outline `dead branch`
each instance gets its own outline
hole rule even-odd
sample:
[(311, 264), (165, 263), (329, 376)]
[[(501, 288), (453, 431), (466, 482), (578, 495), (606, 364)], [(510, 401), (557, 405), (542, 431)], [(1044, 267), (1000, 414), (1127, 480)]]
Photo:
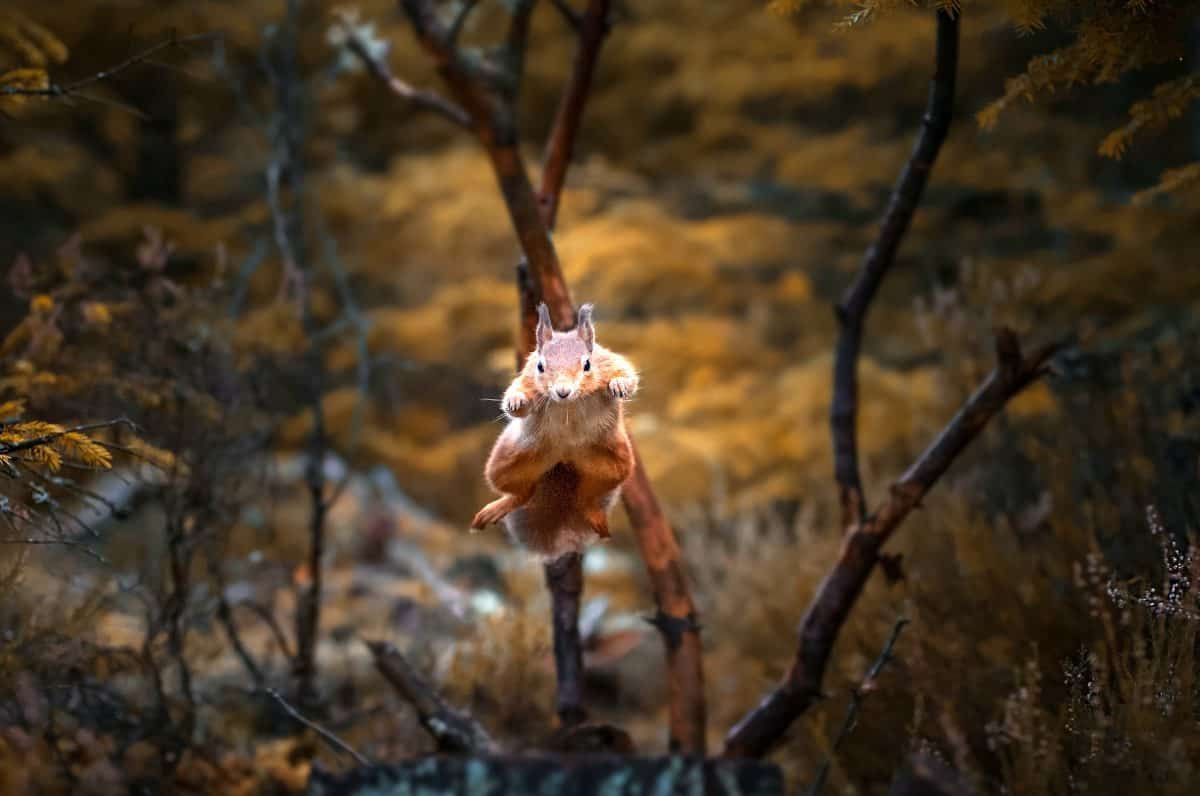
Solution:
[(1053, 349), (1042, 349), (1027, 361), (1021, 358), (1014, 334), (1002, 330), (998, 336), (999, 361), (996, 369), (919, 459), (892, 488), (889, 499), (875, 515), (868, 515), (857, 462), (857, 363), (866, 312), (887, 271), (892, 267), (952, 118), (959, 35), (959, 16), (941, 7), (936, 11), (937, 29), (935, 68), (918, 141), (892, 192), (878, 235), (866, 254), (857, 277), (836, 308), (841, 329), (835, 355), (831, 427), (845, 541), (839, 559), (820, 585), (801, 622), (796, 658), (781, 684), (728, 732), (724, 753), (728, 756), (761, 756), (778, 743), (793, 721), (819, 697), (824, 670), (838, 634), (872, 570), (881, 559), (880, 548), (958, 454), (1010, 398), (1040, 374)]
[(577, 26), (579, 33), (579, 50), (570, 80), (563, 94), (547, 144), (543, 160), (543, 173), (538, 199), (546, 226), (552, 230), (555, 226), (559, 200), (581, 123), (584, 107), (589, 94), (600, 49), (609, 30), (610, 0), (591, 0)]
[(351, 52), (362, 61), (369, 73), (383, 84), (395, 95), (417, 107), (437, 113), (460, 127), (471, 129), (471, 120), (465, 110), (439, 94), (435, 92), (416, 88), (393, 74), (385, 57), (376, 57), (355, 27), (347, 22), (343, 22), (346, 35), (346, 45)]
[(879, 510), (849, 529), (838, 559), (819, 586), (800, 623), (798, 648), (793, 662), (782, 682), (732, 729), (726, 739), (725, 756), (762, 756), (782, 738), (789, 726), (819, 698), (824, 671), (839, 632), (880, 557), (880, 549), (964, 449), (1011, 398), (1046, 372), (1046, 365), (1058, 345), (1046, 345), (1027, 357), (1022, 355), (1014, 332), (1002, 328), (997, 334), (996, 348), (998, 361), (996, 367), (928, 447), (891, 488), (888, 499)]
[(907, 231), (951, 122), (956, 78), (959, 35), (959, 16), (945, 9), (938, 9), (937, 14), (937, 33), (935, 65), (921, 131), (912, 153), (892, 191), (877, 237), (865, 254), (857, 276), (835, 309), (841, 330), (836, 347), (831, 425), (834, 443), (835, 474), (839, 489), (843, 528), (848, 528), (866, 516), (866, 503), (859, 475), (856, 429), (858, 406), (857, 364), (865, 318), (871, 302), (886, 273), (894, 264), (897, 251)]
[[(283, 263), (282, 296), (293, 290), (307, 345), (305, 353), (306, 397), (312, 424), (307, 443), (305, 479), (310, 505), (306, 567), (309, 581), (298, 589), (294, 625), (296, 652), (291, 660), (296, 702), (306, 710), (316, 703), (317, 654), (323, 590), (326, 520), (329, 508), (324, 465), (329, 444), (322, 401), (326, 380), (323, 343), (312, 312), (312, 271), (302, 234), (305, 220), (305, 170), (303, 142), (307, 127), (303, 109), (303, 93), (307, 90), (298, 57), (300, 13), (299, 0), (287, 0), (285, 17), (266, 44), (262, 59), (276, 99), (270, 131), (271, 157), (267, 170), (268, 204), (272, 218), (276, 245)], [(285, 208), (281, 196), (285, 181), (291, 201)]]
[(450, 707), (436, 691), (410, 664), (400, 651), (392, 644), (380, 641), (367, 641), (367, 645), (381, 674), (416, 711), (421, 724), (435, 741), (439, 752), (454, 754), (482, 754), (496, 751), (499, 747), (473, 718)]
[(360, 766), (371, 766), (371, 761), (334, 733), (320, 724), (306, 717), (273, 689), (266, 688), (262, 690), (271, 698), (290, 716), (297, 721), (315, 732), (323, 740), (335, 749), (349, 756)]
[(894, 624), (890, 634), (880, 654), (865, 674), (859, 686), (851, 691), (851, 698), (843, 721), (834, 739), (829, 755), (819, 769), (809, 789), (810, 796), (817, 796), (823, 789), (834, 759), (845, 740), (857, 724), (858, 716), (865, 698), (875, 689), (878, 678), (883, 669), (892, 659), (892, 651), (902, 631), (910, 620), (901, 616)]
[(653, 622), (662, 634), (666, 650), (669, 697), (670, 748), (672, 752), (703, 755), (705, 751), (706, 709), (700, 627), (682, 563), (682, 556), (674, 531), (659, 504), (635, 444), (635, 471), (622, 490), (622, 500), (633, 528), (641, 557), (646, 565), (657, 609)]
[[(505, 46), (507, 72), (481, 57), (467, 58), (456, 48), (450, 30), (442, 23), (428, 0), (400, 0), (419, 41), (433, 59), (444, 81), (470, 116), (473, 129), (490, 158), (525, 259), (517, 280), (523, 309), (520, 360), (533, 349), (534, 309), (539, 301), (547, 302), (555, 327), (563, 331), (575, 326), (575, 311), (551, 237), (562, 188), (608, 22), (610, 0), (588, 0), (574, 70), (566, 88), (546, 150), (541, 194), (535, 194), (518, 147), (514, 102), (519, 81), (531, 2), (516, 4)], [(705, 706), (699, 631), (674, 532), (660, 508), (639, 456), (635, 472), (623, 489), (623, 499), (650, 575), (658, 609), (656, 625), (664, 630), (670, 682), (670, 748), (675, 751), (704, 753)], [(556, 635), (568, 643), (563, 652), (580, 658), (579, 666), (559, 671), (560, 694), (575, 687), (561, 678), (582, 669), (581, 649), (568, 646), (572, 631), (568, 614), (569, 596), (553, 592)], [(571, 574), (567, 568), (581, 565), (574, 562), (563, 565), (565, 572), (547, 575), (548, 585)]]
[[(419, 42), (436, 64), (440, 75), (471, 119), (471, 126), (489, 156), (513, 226), (532, 274), (538, 299), (548, 302), (556, 328), (570, 329), (575, 323), (573, 308), (557, 256), (519, 149), (514, 105), (516, 78), (494, 63), (482, 57), (466, 57), (454, 45), (450, 29), (442, 23), (429, 0), (400, 0)], [(523, 54), (512, 53), (513, 48), (524, 46), (528, 22), (519, 18), (528, 2), (521, 2), (514, 13), (514, 20), (506, 40), (506, 60), (510, 66), (518, 68), (523, 64)]]

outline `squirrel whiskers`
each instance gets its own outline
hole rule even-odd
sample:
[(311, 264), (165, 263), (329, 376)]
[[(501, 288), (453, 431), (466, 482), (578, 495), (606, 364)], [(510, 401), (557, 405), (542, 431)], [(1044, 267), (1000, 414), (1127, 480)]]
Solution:
[(538, 555), (549, 559), (581, 550), (592, 541), (609, 537), (607, 514), (634, 467), (633, 451), (624, 425), (623, 401), (633, 396), (638, 386), (638, 376), (628, 359), (596, 344), (591, 304), (582, 305), (575, 331), (554, 332), (545, 303), (538, 306), (537, 347), (506, 391), (500, 405), (510, 421), (494, 445), (485, 468), (485, 476), (492, 488), (502, 496), (483, 507), (471, 522), (474, 530), (501, 521), (517, 542)]

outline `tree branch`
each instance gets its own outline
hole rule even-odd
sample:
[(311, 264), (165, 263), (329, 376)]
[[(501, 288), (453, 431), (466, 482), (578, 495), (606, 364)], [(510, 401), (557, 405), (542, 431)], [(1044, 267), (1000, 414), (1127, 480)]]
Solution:
[(799, 626), (799, 641), (794, 660), (783, 681), (729, 732), (723, 755), (761, 757), (779, 741), (795, 719), (805, 712), (819, 697), (823, 674), (838, 634), (880, 557), (881, 548), (967, 445), (1012, 398), (1044, 373), (1047, 361), (1057, 349), (1057, 344), (1043, 347), (1027, 358), (1022, 356), (1014, 334), (1004, 328), (997, 333), (998, 365), (923, 453), (890, 489), (889, 497), (878, 512), (850, 528), (838, 559), (819, 586)]
[(542, 179), (538, 199), (546, 225), (552, 230), (555, 226), (559, 201), (579, 130), (586, 101), (590, 93), (594, 73), (600, 50), (609, 29), (610, 0), (590, 0), (579, 24), (579, 49), (570, 80), (563, 94), (544, 153)]
[(483, 728), (472, 718), (451, 708), (436, 691), (409, 663), (400, 651), (390, 643), (368, 640), (367, 645), (381, 674), (416, 711), (421, 724), (435, 741), (439, 752), (454, 754), (484, 754), (496, 751), (498, 747)]
[(435, 112), (462, 128), (471, 129), (471, 120), (465, 110), (435, 92), (416, 88), (392, 74), (389, 64), (384, 58), (373, 57), (366, 44), (352, 26), (346, 24), (345, 29), (347, 34), (346, 45), (351, 52), (361, 60), (371, 75), (381, 82), (395, 95), (417, 107)]
[(583, 668), (582, 643), (579, 624), (580, 605), (583, 588), (582, 554), (570, 553), (546, 564), (544, 568), (545, 580), (552, 599), (553, 650), (557, 681), (557, 711), (561, 724), (566, 727), (582, 723), (588, 718), (583, 703)]
[(935, 72), (931, 83), (921, 131), (912, 153), (893, 190), (876, 239), (864, 256), (858, 275), (837, 306), (836, 311), (841, 330), (836, 347), (831, 425), (834, 445), (835, 473), (839, 488), (843, 528), (849, 528), (865, 516), (867, 509), (859, 474), (856, 431), (858, 406), (857, 364), (865, 318), (871, 302), (885, 275), (894, 264), (898, 248), (909, 226), (951, 122), (956, 78), (959, 35), (959, 17), (940, 8), (937, 13), (937, 34)]
[[(564, 94), (546, 152), (541, 195), (535, 194), (518, 147), (513, 91), (497, 90), (495, 76), (482, 60), (465, 58), (455, 48), (448, 32), (427, 0), (400, 0), (420, 43), (432, 57), (448, 87), (472, 119), (472, 126), (489, 156), (524, 257), (518, 279), (522, 305), (521, 350), (517, 352), (519, 363), (534, 347), (535, 306), (545, 300), (555, 327), (563, 331), (575, 327), (575, 309), (550, 235), (556, 219), (558, 203), (607, 25), (609, 0), (589, 0), (576, 63)], [(699, 632), (674, 533), (659, 505), (639, 456), (635, 472), (623, 488), (623, 498), (652, 581), (658, 612), (658, 626), (665, 630), (670, 686), (670, 749), (703, 754), (705, 710)], [(561, 642), (561, 663), (571, 663), (559, 671), (560, 715), (581, 689), (570, 678), (582, 671), (581, 650), (570, 641), (577, 633), (577, 606), (572, 617), (570, 593), (555, 589), (554, 584), (572, 582), (582, 559), (573, 559), (561, 565), (564, 571), (546, 574), (554, 606), (556, 648)], [(528, 20), (520, 15), (533, 5), (523, 0), (515, 8), (506, 45), (510, 67), (517, 71), (511, 85), (518, 85)]]

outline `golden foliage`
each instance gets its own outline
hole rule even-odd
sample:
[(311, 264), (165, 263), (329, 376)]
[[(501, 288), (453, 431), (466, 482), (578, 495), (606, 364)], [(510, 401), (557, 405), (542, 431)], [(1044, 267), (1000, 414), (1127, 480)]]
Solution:
[(1133, 202), (1140, 205), (1146, 205), (1159, 196), (1177, 193), (1187, 189), (1193, 188), (1200, 183), (1200, 162), (1195, 162), (1178, 168), (1169, 170), (1163, 174), (1158, 184), (1148, 189), (1141, 191), (1134, 195)]
[(7, 50), (16, 54), (20, 62), (37, 70), (55, 63), (61, 63), (67, 60), (69, 53), (67, 46), (49, 29), (14, 9), (2, 9), (0, 13), (0, 56)]
[(1143, 130), (1157, 130), (1163, 128), (1171, 121), (1182, 117), (1193, 101), (1200, 97), (1200, 76), (1188, 75), (1156, 86), (1151, 98), (1137, 102), (1130, 109), (1130, 121), (1122, 127), (1110, 133), (1101, 143), (1099, 153), (1107, 157), (1118, 158), (1122, 156), (1136, 134)]
[(106, 469), (112, 466), (112, 456), (108, 449), (81, 432), (67, 429), (57, 424), (38, 421), (18, 421), (0, 426), (0, 450), (14, 459), (41, 465), (52, 471), (58, 470), (65, 461), (81, 466), (96, 469)]

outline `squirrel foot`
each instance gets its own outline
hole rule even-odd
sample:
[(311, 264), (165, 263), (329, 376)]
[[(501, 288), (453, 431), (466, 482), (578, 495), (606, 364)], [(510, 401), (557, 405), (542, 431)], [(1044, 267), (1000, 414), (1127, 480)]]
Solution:
[(497, 523), (510, 513), (516, 506), (511, 496), (505, 496), (490, 502), (477, 512), (471, 523), (471, 530), (480, 530), (493, 523)]
[(511, 417), (522, 417), (528, 414), (528, 409), (530, 405), (530, 399), (523, 393), (510, 390), (503, 398), (501, 406), (503, 412)]
[(636, 390), (636, 380), (622, 377), (618, 377), (610, 380), (608, 387), (609, 392), (615, 397), (622, 399), (630, 398)]

